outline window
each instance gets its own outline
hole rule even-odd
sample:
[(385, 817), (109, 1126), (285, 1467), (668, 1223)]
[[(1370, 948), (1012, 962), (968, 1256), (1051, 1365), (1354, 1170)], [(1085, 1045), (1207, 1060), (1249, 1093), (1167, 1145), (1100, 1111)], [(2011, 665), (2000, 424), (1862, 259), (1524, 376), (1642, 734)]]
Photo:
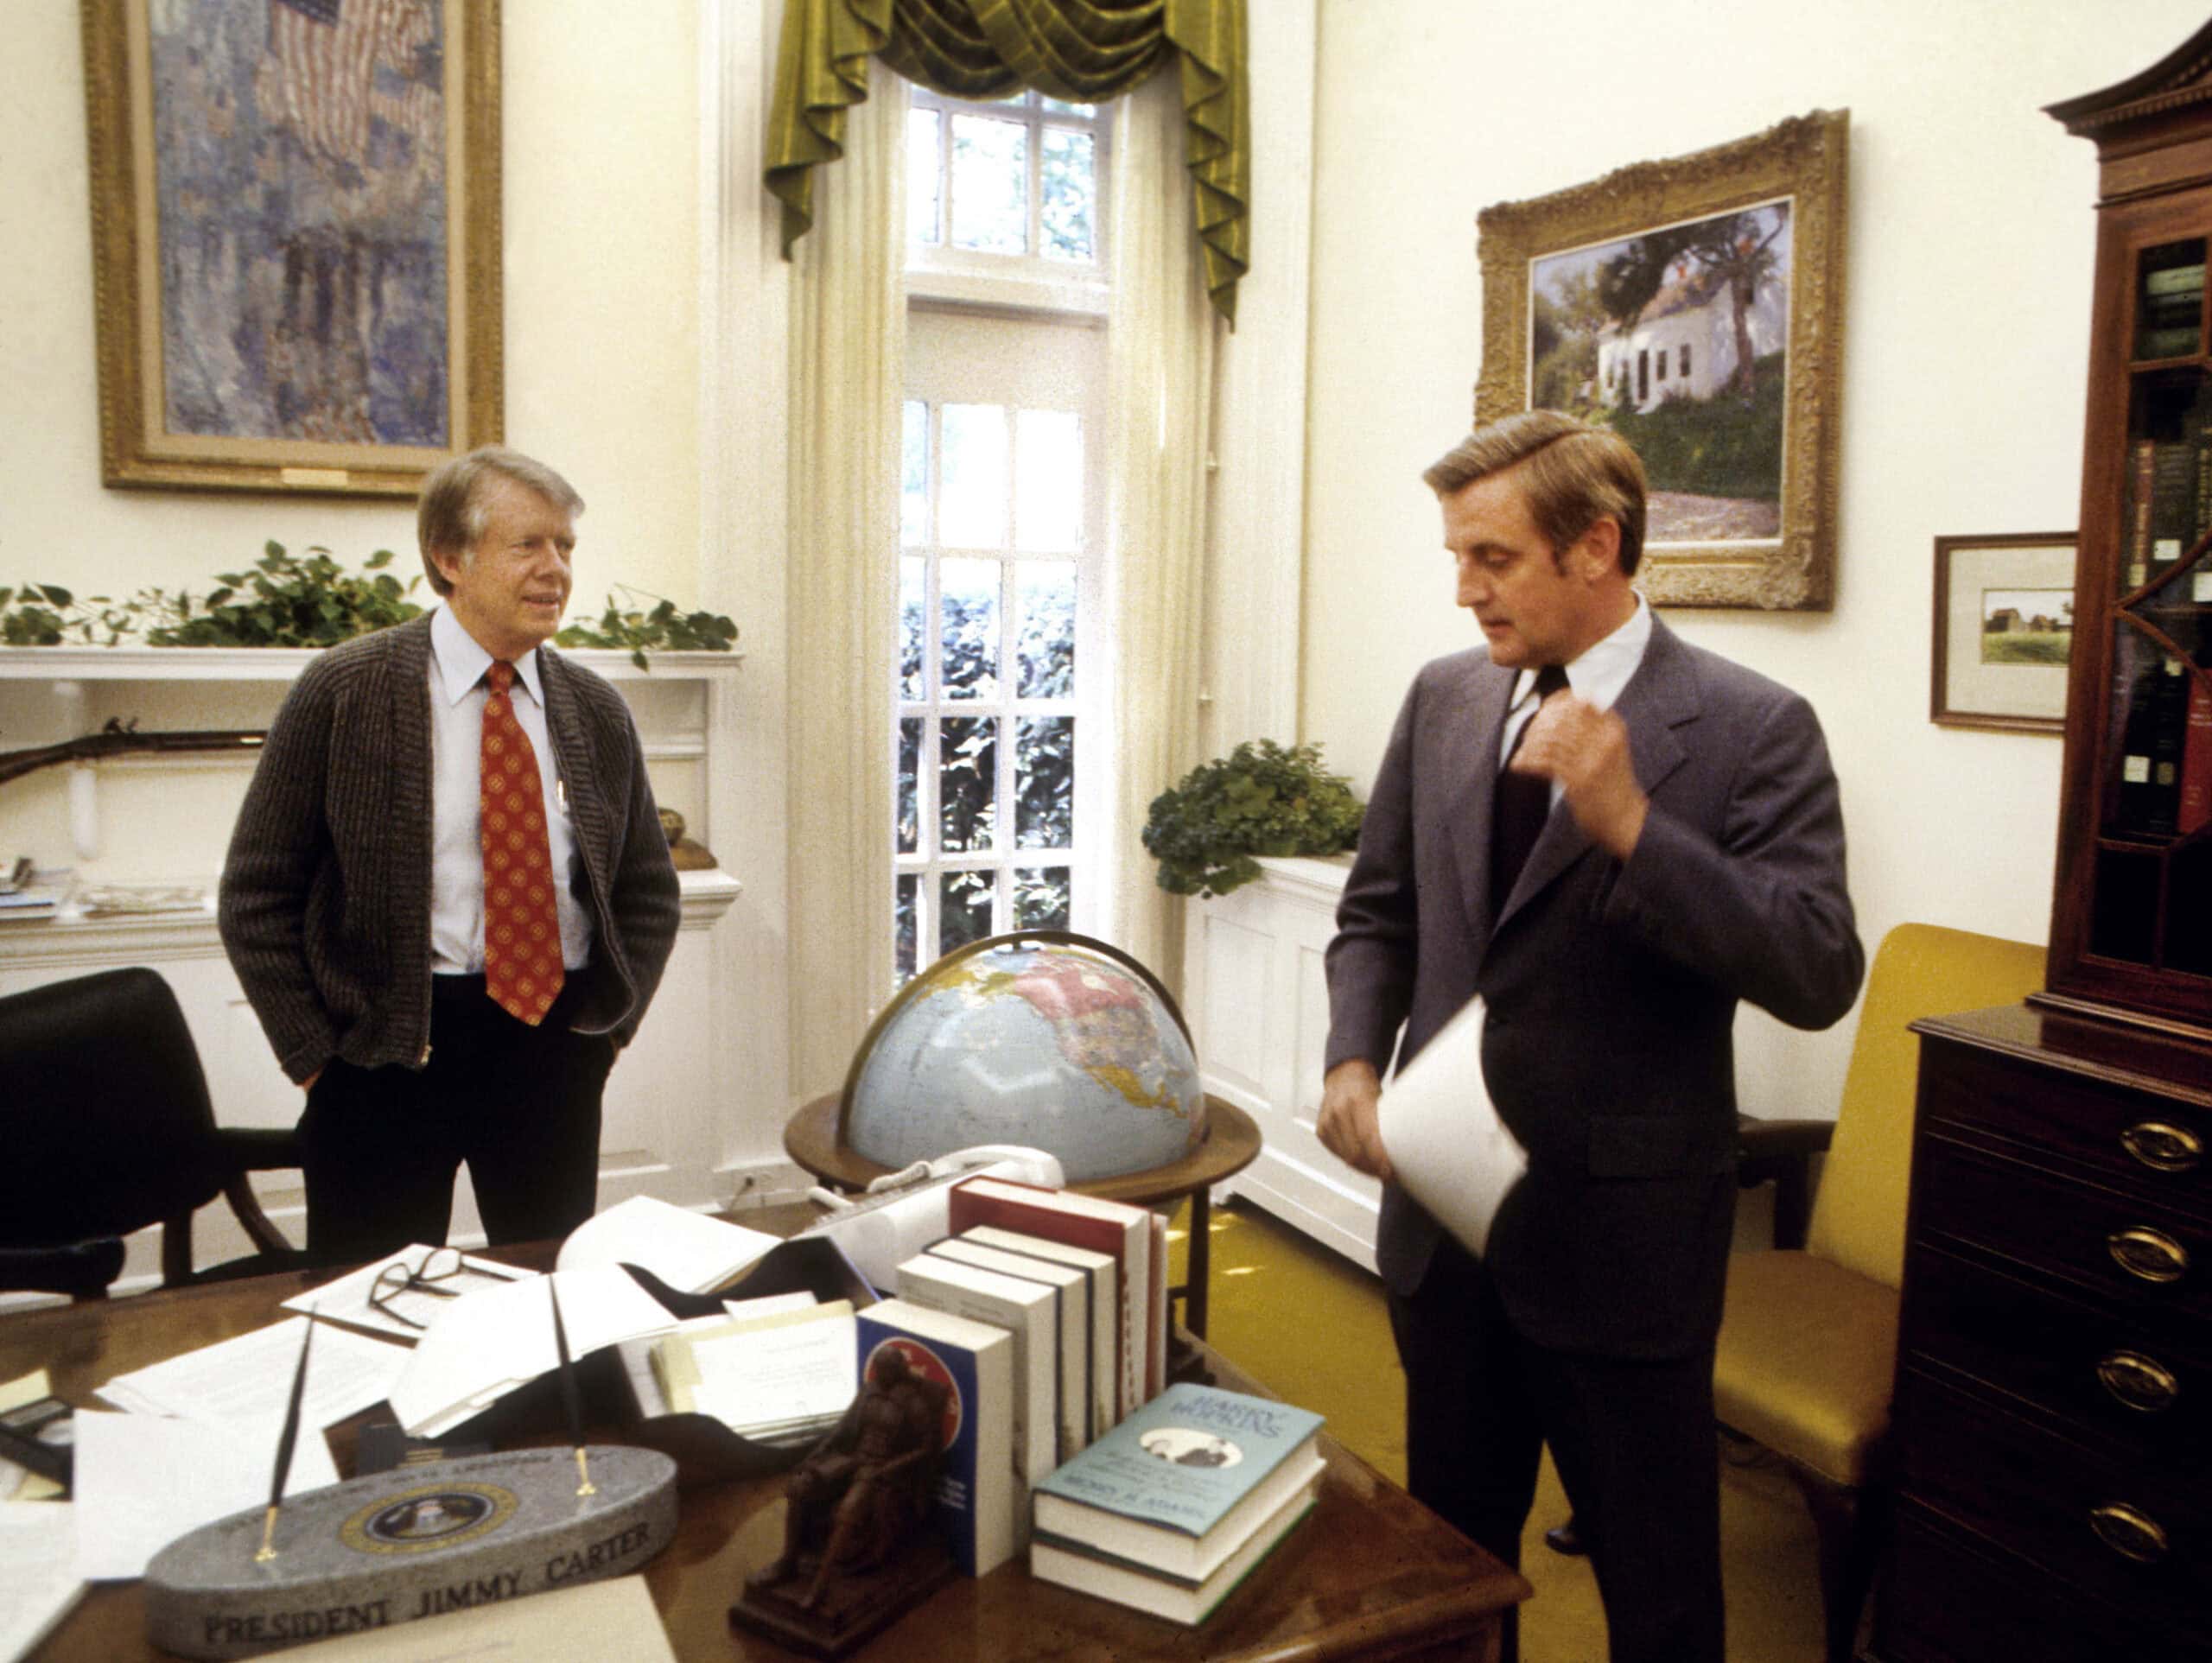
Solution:
[(1691, 372), (1691, 346), (1689, 343), (1685, 342), (1681, 345), (1679, 351), (1679, 374), (1686, 378)]
[(1656, 379), (1662, 383), (1668, 378), (1669, 355), (1662, 346), (1656, 355)]
[(969, 105), (912, 89), (908, 134), (908, 314), (893, 736), (894, 981), (901, 981), (964, 943), (1017, 928), (1090, 929), (1097, 904), (1086, 840), (1097, 822), (1111, 760), (1100, 739), (1105, 655), (1098, 636), (1103, 603), (1103, 329), (1086, 319), (1103, 314), (1103, 113), (1029, 94), (996, 105)]

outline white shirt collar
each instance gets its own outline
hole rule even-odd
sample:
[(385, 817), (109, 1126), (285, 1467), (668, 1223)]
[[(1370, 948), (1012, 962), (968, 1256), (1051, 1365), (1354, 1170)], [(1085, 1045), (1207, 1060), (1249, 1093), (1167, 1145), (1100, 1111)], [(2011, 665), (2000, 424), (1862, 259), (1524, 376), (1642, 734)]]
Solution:
[[(494, 658), (453, 614), (449, 606), (442, 604), (434, 610), (431, 626), (432, 647), (442, 675), (443, 694), (449, 705), (456, 705), (477, 687)], [(536, 703), (543, 704), (537, 653), (533, 650), (517, 663), (518, 677)]]
[[(1564, 667), (1571, 691), (1580, 699), (1601, 709), (1610, 709), (1637, 670), (1652, 634), (1652, 617), (1641, 595), (1631, 593), (1636, 605), (1629, 619)], [(1509, 710), (1517, 710), (1533, 692), (1537, 671), (1525, 668), (1517, 675)]]

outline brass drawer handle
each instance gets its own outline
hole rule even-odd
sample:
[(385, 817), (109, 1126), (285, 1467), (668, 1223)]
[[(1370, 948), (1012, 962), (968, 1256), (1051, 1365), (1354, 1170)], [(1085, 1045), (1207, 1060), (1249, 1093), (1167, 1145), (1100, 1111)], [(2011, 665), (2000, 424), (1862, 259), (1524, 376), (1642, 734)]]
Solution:
[(2089, 1521), (2093, 1531), (2106, 1546), (2126, 1558), (2143, 1564), (2156, 1564), (2165, 1557), (2169, 1546), (2166, 1533), (2155, 1520), (2125, 1503), (2112, 1503), (2092, 1508)]
[(2107, 1238), (2108, 1249), (2116, 1263), (2130, 1275), (2148, 1282), (2164, 1284), (2179, 1280), (2187, 1273), (2189, 1263), (2187, 1251), (2171, 1237), (2154, 1228), (2139, 1226), (2113, 1233)]
[(2144, 1412), (2158, 1412), (2171, 1407), (2179, 1393), (2180, 1385), (2174, 1374), (2153, 1359), (2137, 1352), (2120, 1349), (2104, 1356), (2096, 1366), (2097, 1376), (2110, 1395), (2126, 1408)]
[(2125, 1150), (2142, 1165), (2164, 1172), (2183, 1172), (2197, 1167), (2203, 1152), (2203, 1142), (2194, 1132), (2162, 1121), (2145, 1121), (2128, 1127), (2120, 1137)]

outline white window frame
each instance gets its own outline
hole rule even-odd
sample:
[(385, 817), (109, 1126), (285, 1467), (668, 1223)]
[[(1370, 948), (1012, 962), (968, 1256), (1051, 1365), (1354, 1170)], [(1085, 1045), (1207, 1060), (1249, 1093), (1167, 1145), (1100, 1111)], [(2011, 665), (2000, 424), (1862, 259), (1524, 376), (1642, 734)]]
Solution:
[[(1019, 102), (979, 102), (948, 98), (918, 86), (908, 86), (909, 111), (931, 111), (939, 121), (937, 240), (923, 244), (907, 237), (907, 288), (910, 299), (1041, 314), (1104, 318), (1109, 294), (1109, 213), (1113, 105), (1102, 103), (1089, 115), (1046, 108), (1041, 94), (1029, 92)], [(950, 117), (957, 113), (982, 115), (1027, 127), (1027, 254), (1014, 255), (957, 248), (950, 243), (951, 184)], [(1094, 258), (1087, 263), (1047, 257), (1038, 251), (1041, 244), (1043, 132), (1050, 127), (1090, 133), (1097, 192), (1094, 210)]]

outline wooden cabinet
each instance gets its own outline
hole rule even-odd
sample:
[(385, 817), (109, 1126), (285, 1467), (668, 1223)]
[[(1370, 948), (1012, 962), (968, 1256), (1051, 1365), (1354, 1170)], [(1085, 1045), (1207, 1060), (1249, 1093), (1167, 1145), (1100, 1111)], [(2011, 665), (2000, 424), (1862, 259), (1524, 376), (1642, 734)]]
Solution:
[(2165, 60), (2120, 85), (2049, 107), (2070, 131), (2096, 142), (2101, 168), (2067, 745), (2047, 1003), (2126, 1012), (2139, 1019), (2212, 1030), (2212, 339), (2207, 336), (2207, 250), (2212, 243), (2212, 23)]
[(1897, 1505), (1877, 1648), (1887, 1663), (2212, 1658), (2212, 1044), (2021, 1006), (1915, 1024), (1923, 1048), (1893, 1430)]

